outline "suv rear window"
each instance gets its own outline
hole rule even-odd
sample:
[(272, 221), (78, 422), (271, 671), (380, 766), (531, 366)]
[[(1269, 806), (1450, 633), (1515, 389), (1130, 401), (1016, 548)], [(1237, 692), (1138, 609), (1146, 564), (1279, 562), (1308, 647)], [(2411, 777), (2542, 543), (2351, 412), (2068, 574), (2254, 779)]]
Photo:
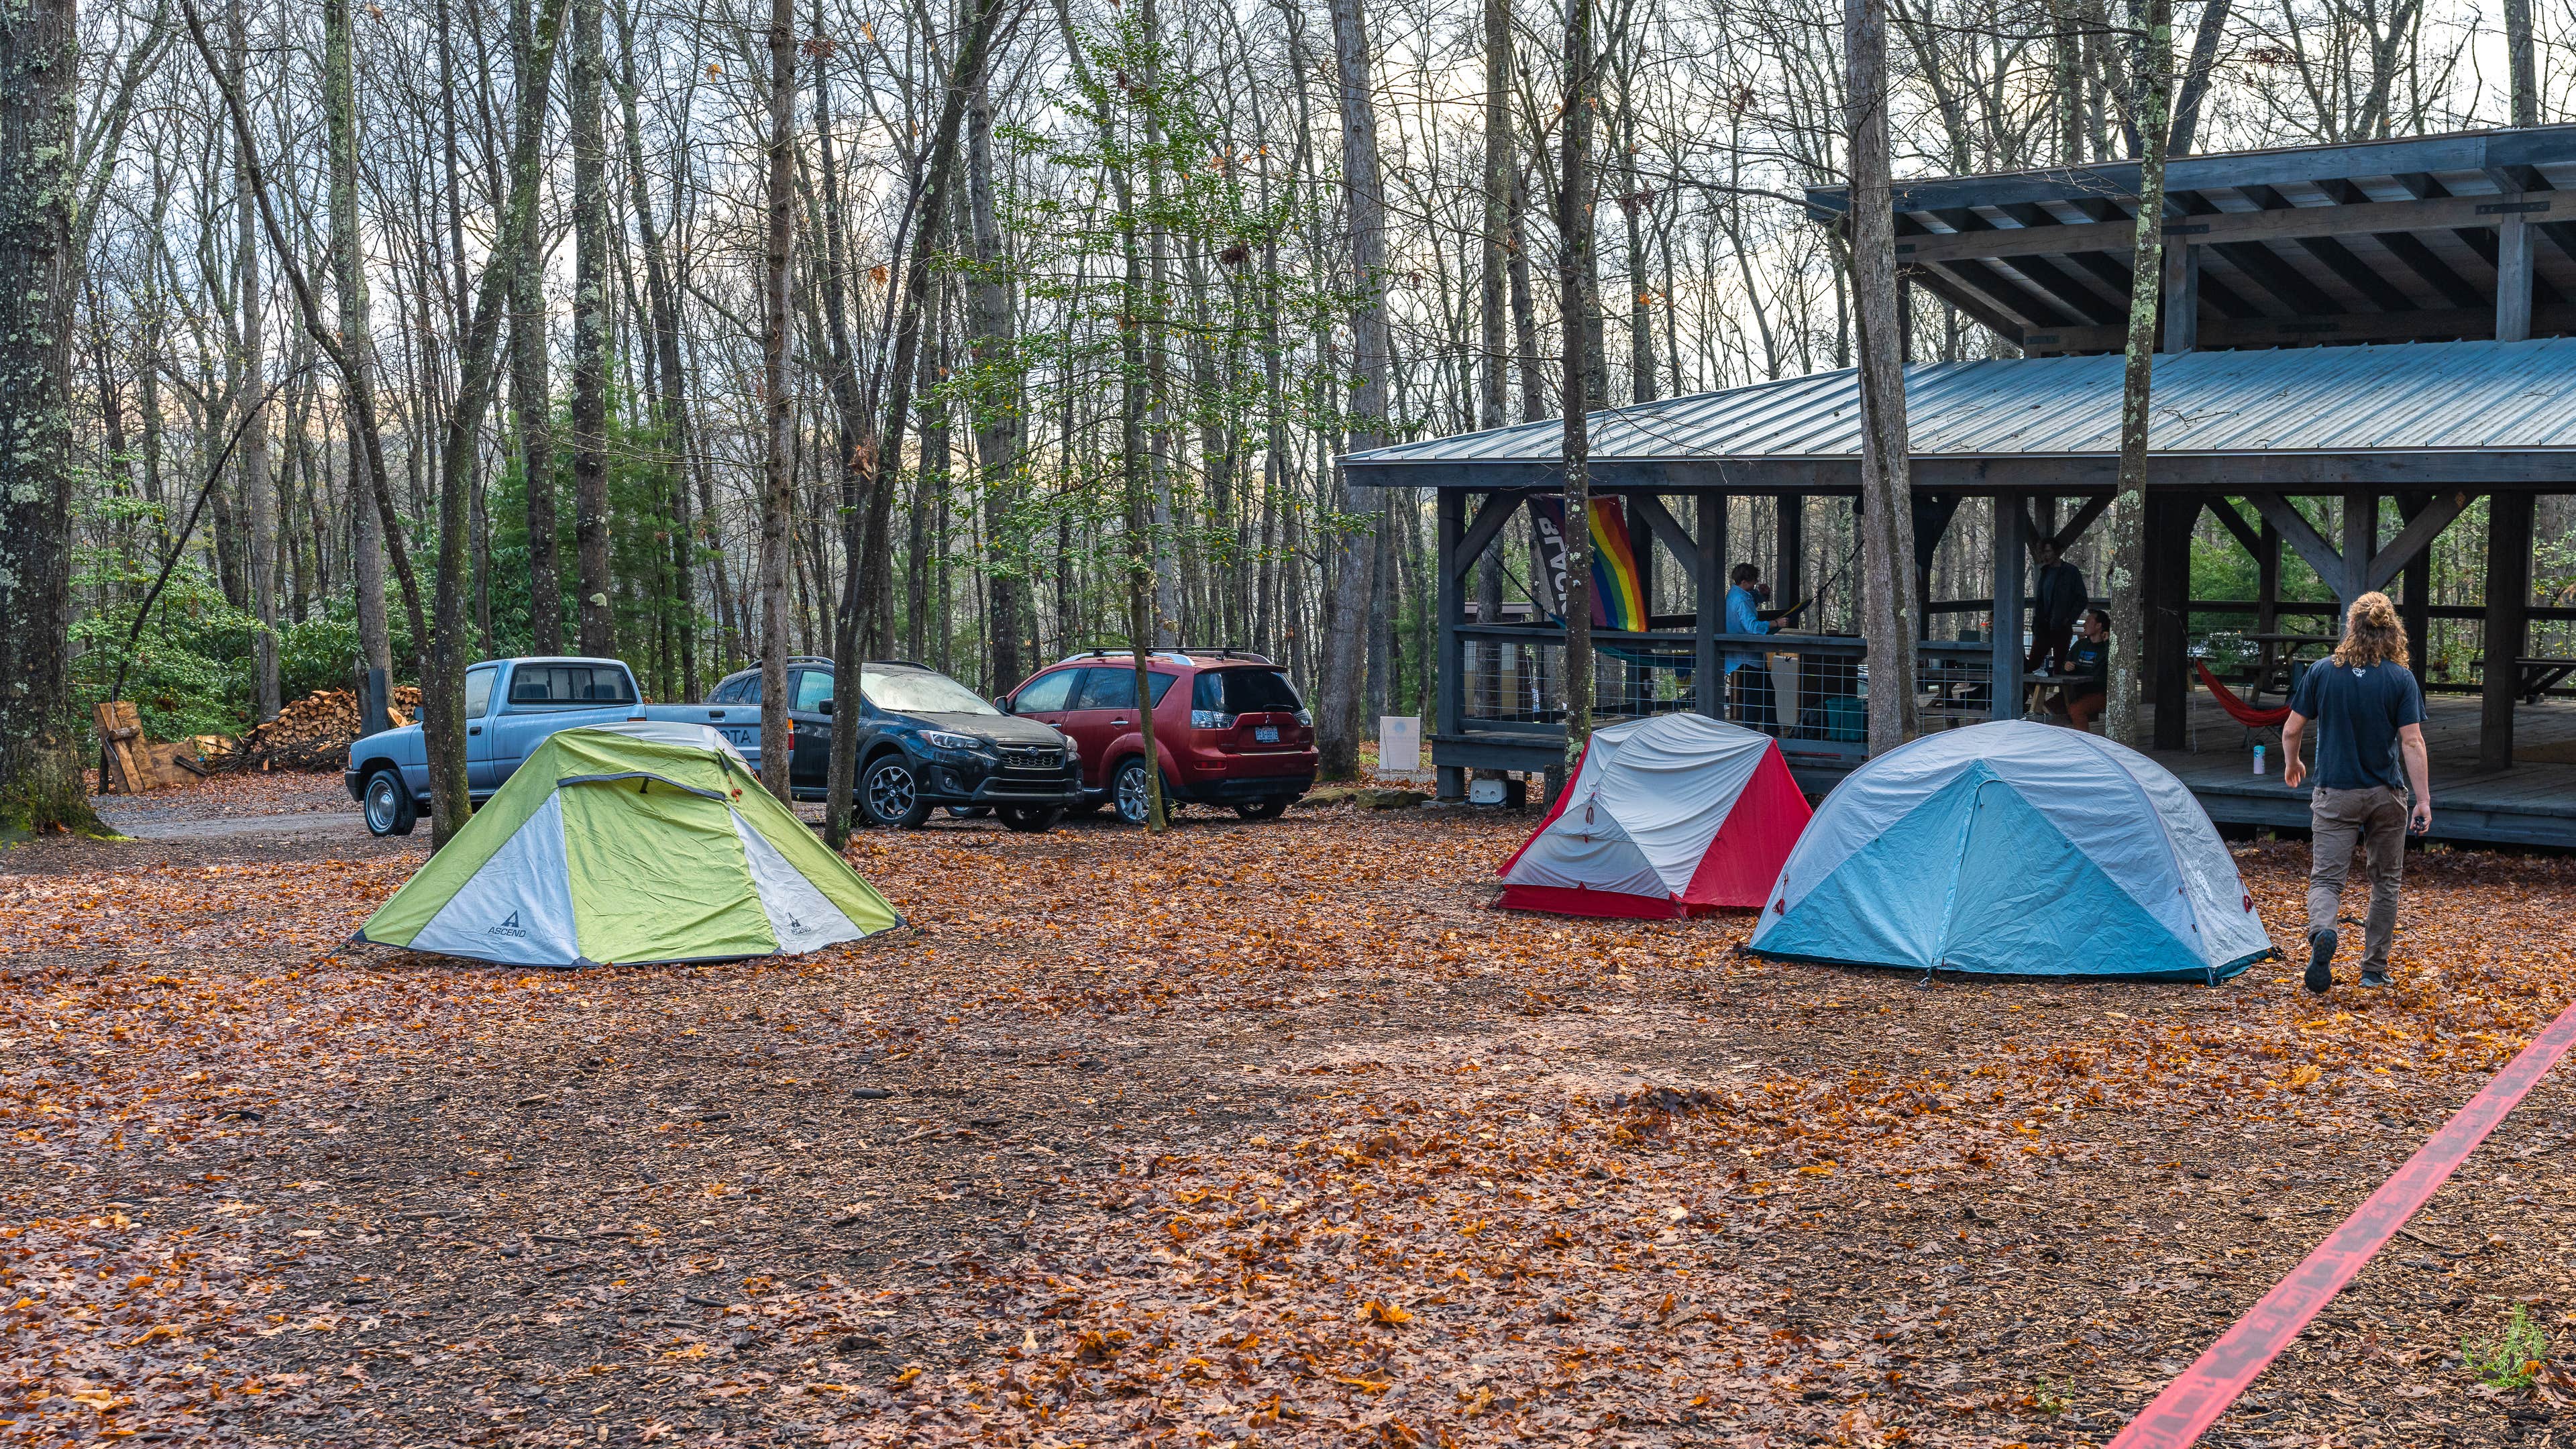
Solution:
[(1283, 671), (1255, 668), (1235, 668), (1201, 672), (1194, 684), (1192, 708), (1234, 714), (1264, 712), (1295, 713), (1304, 706)]
[(564, 664), (518, 666), (512, 674), (508, 698), (511, 705), (630, 705), (637, 702), (631, 680), (623, 669), (611, 666)]

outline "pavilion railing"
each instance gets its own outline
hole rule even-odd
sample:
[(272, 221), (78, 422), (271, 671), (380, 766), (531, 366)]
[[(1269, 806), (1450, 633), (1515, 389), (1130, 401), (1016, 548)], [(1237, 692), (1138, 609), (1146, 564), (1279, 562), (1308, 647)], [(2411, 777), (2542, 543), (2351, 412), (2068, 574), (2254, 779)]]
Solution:
[[(1713, 652), (1722, 683), (1703, 689), (1701, 640), (1686, 631), (1594, 631), (1594, 723), (1605, 724), (1660, 713), (1702, 709), (1779, 738), (1791, 755), (1857, 759), (1863, 754), (1867, 684), (1864, 643), (1853, 636), (1784, 633), (1759, 636), (1717, 636)], [(1459, 624), (1462, 695), (1453, 738), (1498, 743), (1528, 740), (1533, 747), (1562, 738), (1561, 684), (1565, 646), (1563, 630), (1547, 626)], [(1995, 718), (1991, 643), (1971, 638), (1918, 644), (1918, 698), (1925, 729), (1950, 728)], [(2007, 701), (2006, 715), (2019, 714), (2019, 699)]]

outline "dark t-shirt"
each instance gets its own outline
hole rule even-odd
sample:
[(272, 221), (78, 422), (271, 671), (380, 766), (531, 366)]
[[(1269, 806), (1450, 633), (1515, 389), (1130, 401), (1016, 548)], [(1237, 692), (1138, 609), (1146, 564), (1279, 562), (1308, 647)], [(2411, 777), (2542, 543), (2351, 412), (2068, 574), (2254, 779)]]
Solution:
[(2108, 638), (2096, 641), (2078, 635), (2072, 642), (2068, 658), (2066, 692), (2069, 697), (2077, 698), (2104, 693), (2106, 689)]
[(2398, 730), (2425, 719), (2418, 682), (2406, 667), (2390, 662), (2365, 667), (2339, 666), (2328, 660), (2308, 668), (2294, 693), (2290, 709), (2317, 724), (2314, 782), (2317, 788), (2343, 790), (2379, 787), (2404, 788), (2398, 753)]

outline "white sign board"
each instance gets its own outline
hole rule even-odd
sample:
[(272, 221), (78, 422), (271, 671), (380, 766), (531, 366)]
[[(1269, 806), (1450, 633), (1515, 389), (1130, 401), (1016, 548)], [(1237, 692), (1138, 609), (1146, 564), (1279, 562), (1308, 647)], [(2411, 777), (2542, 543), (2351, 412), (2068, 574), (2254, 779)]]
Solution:
[(1379, 720), (1379, 753), (1378, 768), (1381, 773), (1410, 775), (1421, 771), (1420, 724), (1419, 718), (1388, 716)]

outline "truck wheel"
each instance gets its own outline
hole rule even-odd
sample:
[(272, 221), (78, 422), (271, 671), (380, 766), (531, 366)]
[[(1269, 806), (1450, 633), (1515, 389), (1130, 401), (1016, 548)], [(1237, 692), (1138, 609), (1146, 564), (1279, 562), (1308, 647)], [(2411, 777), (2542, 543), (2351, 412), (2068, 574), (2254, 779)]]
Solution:
[(388, 768), (377, 770), (368, 777), (362, 792), (364, 817), (370, 833), (376, 837), (407, 836), (413, 832), (418, 815), (416, 802), (397, 771)]
[(1064, 811), (1055, 807), (1002, 807), (996, 812), (1001, 822), (1011, 831), (1022, 833), (1042, 833), (1054, 827), (1063, 817)]
[(900, 754), (888, 754), (869, 764), (863, 773), (860, 791), (861, 807), (872, 823), (889, 828), (911, 829), (919, 827), (926, 819), (931, 807), (920, 791), (916, 774), (908, 760)]

